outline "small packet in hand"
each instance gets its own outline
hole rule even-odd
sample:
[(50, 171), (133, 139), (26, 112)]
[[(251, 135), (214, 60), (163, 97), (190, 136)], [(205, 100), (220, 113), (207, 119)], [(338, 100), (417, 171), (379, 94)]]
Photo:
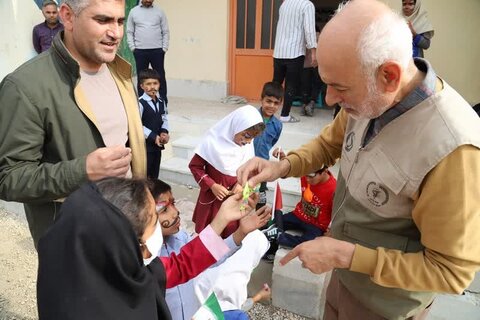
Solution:
[(241, 211), (245, 211), (248, 204), (248, 199), (253, 193), (258, 192), (259, 188), (259, 185), (256, 186), (252, 188), (253, 187), (250, 187), (248, 183), (246, 183), (243, 190), (242, 195), (243, 195), (242, 202), (240, 209)]

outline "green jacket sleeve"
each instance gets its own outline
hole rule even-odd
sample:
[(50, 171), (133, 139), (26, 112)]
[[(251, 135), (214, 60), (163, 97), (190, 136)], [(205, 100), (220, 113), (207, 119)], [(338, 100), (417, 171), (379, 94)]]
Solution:
[[(29, 202), (38, 202), (49, 201), (64, 197), (76, 189), (79, 185), (87, 180), (86, 169), (86, 156), (66, 161), (55, 162), (44, 150), (46, 141), (56, 138), (47, 134), (51, 119), (48, 114), (48, 108), (39, 108), (16, 84), (14, 80), (7, 76), (0, 85), (0, 198), (8, 201)], [(62, 153), (62, 146), (58, 145), (58, 152)]]

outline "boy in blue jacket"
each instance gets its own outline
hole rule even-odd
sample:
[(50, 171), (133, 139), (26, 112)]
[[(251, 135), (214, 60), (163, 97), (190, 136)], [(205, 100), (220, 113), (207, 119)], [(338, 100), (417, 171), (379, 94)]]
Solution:
[[(277, 142), (282, 131), (282, 122), (274, 116), (282, 104), (283, 100), (283, 89), (281, 85), (275, 82), (268, 82), (264, 84), (261, 95), (261, 107), (258, 109), (261, 114), (266, 128), (259, 136), (255, 137), (254, 142), (255, 156), (268, 160), (269, 160), (269, 152)], [(258, 209), (266, 204), (266, 197), (267, 183), (263, 181), (260, 186), (260, 198), (256, 208)]]

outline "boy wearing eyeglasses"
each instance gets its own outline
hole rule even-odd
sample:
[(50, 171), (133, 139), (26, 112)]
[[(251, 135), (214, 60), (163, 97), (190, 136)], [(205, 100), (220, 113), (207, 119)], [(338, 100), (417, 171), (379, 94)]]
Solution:
[[(217, 270), (222, 273), (226, 273), (239, 274), (249, 278), (256, 263), (268, 248), (268, 244), (262, 245), (260, 242), (266, 241), (262, 234), (255, 230), (263, 225), (270, 220), (271, 209), (266, 206), (241, 219), (238, 229), (223, 241), (231, 252), (217, 262)], [(179, 254), (183, 247), (194, 238), (184, 230), (180, 228), (181, 223), (180, 214), (175, 204), (175, 199), (170, 185), (158, 179), (151, 180), (151, 181), (150, 190), (155, 200), (158, 218), (161, 228), (164, 241), (160, 251), (158, 254), (162, 257), (169, 257), (172, 253)], [(165, 299), (173, 319), (178, 320), (190, 320), (201, 304), (195, 295), (194, 280), (191, 280), (183, 284), (170, 288), (166, 290)], [(228, 260), (229, 257), (238, 252), (242, 252), (243, 264), (233, 268), (221, 267), (223, 261)], [(242, 293), (242, 297), (246, 298), (247, 291), (246, 287), (248, 280), (245, 280), (245, 284), (244, 288), (236, 282), (236, 287), (232, 287), (233, 279), (229, 290), (221, 291), (224, 295), (228, 293)], [(248, 236), (251, 238), (247, 241), (252, 243), (252, 237), (259, 250), (250, 250), (252, 246), (242, 249), (243, 239)], [(217, 296), (221, 304), (222, 300), (217, 291)], [(196, 279), (198, 281), (203, 276), (199, 275)], [(260, 233), (252, 236), (251, 232)], [(217, 290), (223, 290), (220, 286)], [(232, 264), (227, 262), (227, 266)], [(239, 278), (238, 274), (235, 279)]]
[[(308, 175), (301, 177), (301, 185), (302, 197), (293, 211), (281, 216), (281, 221), (276, 221), (276, 227), (272, 227), (266, 230), (266, 234), (269, 240), (277, 240), (279, 246), (292, 248), (303, 242), (311, 240), (322, 235), (326, 232), (331, 220), (333, 198), (336, 186), (336, 179), (325, 165), (322, 169)], [(303, 233), (300, 235), (294, 235), (284, 232), (287, 230), (296, 230)]]

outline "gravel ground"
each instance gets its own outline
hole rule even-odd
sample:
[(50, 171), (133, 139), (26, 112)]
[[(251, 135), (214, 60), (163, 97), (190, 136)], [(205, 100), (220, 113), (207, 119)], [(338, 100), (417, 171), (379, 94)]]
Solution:
[[(4, 209), (0, 208), (0, 259), (0, 320), (29, 320), (38, 318), (36, 307), (36, 288), (37, 256), (30, 235), (26, 221), (23, 215), (19, 216), (12, 214), (8, 214)], [(281, 309), (276, 308), (269, 304), (256, 304), (249, 312), (251, 319), (255, 319), (262, 320), (267, 319), (278, 320), (282, 319), (297, 320), (306, 320), (306, 318), (296, 315)], [(178, 199), (177, 202), (179, 209), (182, 214), (184, 227), (188, 229), (192, 229), (193, 225), (190, 220), (194, 205), (189, 199)]]
[(38, 318), (36, 307), (36, 289), (37, 257), (26, 222), (13, 215), (7, 213), (2, 209), (0, 209), (0, 315), (1, 320), (13, 319), (24, 320)]

